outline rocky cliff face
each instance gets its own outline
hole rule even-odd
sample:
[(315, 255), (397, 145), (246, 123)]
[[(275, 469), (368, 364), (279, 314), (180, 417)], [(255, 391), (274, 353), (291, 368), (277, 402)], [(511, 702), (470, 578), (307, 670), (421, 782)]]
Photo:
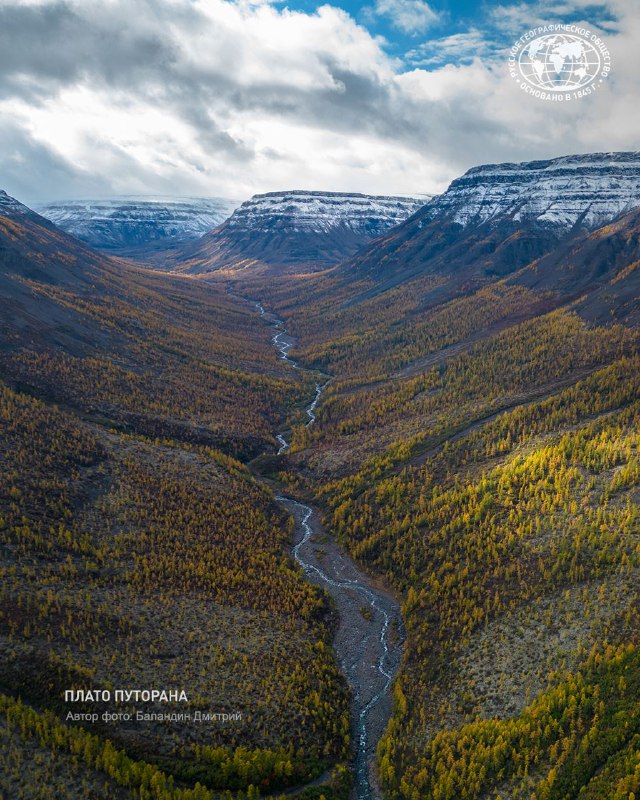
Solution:
[(418, 210), (429, 198), (418, 198), (320, 192), (290, 191), (257, 195), (241, 205), (228, 220), (198, 242), (185, 248), (179, 258), (180, 268), (195, 272), (202, 272), (255, 265), (259, 267), (309, 269), (326, 267), (348, 257), (371, 240), (383, 234)]
[(199, 238), (226, 219), (236, 206), (235, 202), (219, 198), (144, 198), (128, 197), (99, 200), (62, 201), (36, 206), (38, 212), (64, 230), (82, 240), (99, 249), (124, 255), (144, 255), (145, 250), (154, 251)]
[(640, 152), (624, 152), (569, 156), (546, 161), (536, 161), (516, 164), (508, 163), (475, 167), (453, 182), (445, 193), (432, 199), (424, 210), (425, 220), (443, 215), (464, 226), (492, 221), (506, 215), (516, 222), (534, 222), (541, 225), (567, 230), (577, 224), (591, 230), (640, 205)]
[(366, 276), (376, 282), (377, 292), (413, 274), (430, 274), (462, 286), (468, 280), (479, 281), (507, 275), (539, 258), (572, 236), (599, 228), (640, 205), (640, 152), (569, 156), (547, 161), (479, 166), (452, 182), (446, 192), (433, 198), (416, 214), (375, 241), (338, 268), (347, 275)]
[(324, 192), (291, 191), (287, 192), (274, 192), (255, 196), (240, 206), (229, 219), (227, 223), (228, 229), (249, 229), (256, 232), (265, 232), (275, 230), (297, 232), (307, 231), (325, 233), (341, 227), (371, 238), (380, 235), (419, 209), (427, 199), (387, 196), (373, 196)]

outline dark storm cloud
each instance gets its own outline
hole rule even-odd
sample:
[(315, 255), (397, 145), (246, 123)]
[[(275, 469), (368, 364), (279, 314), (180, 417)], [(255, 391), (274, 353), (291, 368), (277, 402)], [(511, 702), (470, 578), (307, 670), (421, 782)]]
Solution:
[(129, 81), (156, 81), (158, 73), (169, 68), (174, 58), (174, 51), (171, 43), (154, 30), (143, 30), (133, 24), (131, 18), (108, 15), (107, 6), (101, 14), (94, 16), (88, 6), (89, 16), (80, 15), (69, 3), (57, 2), (49, 5), (35, 6), (7, 5), (0, 7), (0, 74), (3, 78), (16, 75), (37, 79), (50, 87), (55, 84), (66, 85), (89, 78), (114, 85)]

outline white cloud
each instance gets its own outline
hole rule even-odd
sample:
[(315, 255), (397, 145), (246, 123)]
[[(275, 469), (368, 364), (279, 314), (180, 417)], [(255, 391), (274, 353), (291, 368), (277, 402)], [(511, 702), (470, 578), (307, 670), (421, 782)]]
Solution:
[(392, 26), (405, 33), (412, 34), (424, 33), (441, 19), (440, 14), (433, 10), (429, 4), (423, 0), (377, 0), (374, 4), (363, 9), (365, 17), (377, 16), (386, 17)]
[(449, 35), (438, 39), (428, 39), (406, 53), (405, 57), (411, 65), (426, 67), (448, 63), (460, 64), (470, 61), (477, 57), (488, 56), (496, 49), (495, 44), (489, 41), (484, 33), (476, 29)]
[(606, 0), (600, 3), (589, 0), (569, 0), (565, 2), (557, 2), (553, 0), (538, 0), (532, 3), (524, 2), (495, 5), (489, 8), (489, 21), (497, 30), (519, 35), (534, 27), (552, 22), (573, 21), (577, 18), (584, 17), (581, 21), (597, 25), (599, 20), (609, 18), (611, 14), (624, 15), (633, 11), (633, 7), (637, 8), (635, 0)]
[[(618, 20), (606, 36), (613, 56), (613, 75), (596, 95), (561, 107), (525, 95), (507, 73), (506, 57), (480, 30), (442, 38), (415, 49), (413, 69), (386, 55), (382, 43), (343, 11), (327, 4), (309, 15), (266, 3), (234, 3), (223, 0), (73, 0), (42, 0), (37, 4), (0, 0), (0, 145), (4, 145), (0, 186), (30, 201), (95, 192), (226, 195), (234, 198), (281, 188), (310, 188), (388, 193), (421, 193), (444, 189), (449, 180), (476, 163), (549, 157), (573, 152), (638, 148), (640, 78), (636, 64), (640, 25), (633, 0), (611, 0), (607, 9)], [(504, 19), (516, 20), (520, 5), (503, 7)], [(545, 12), (543, 5), (526, 7), (534, 16)], [(457, 63), (423, 69), (450, 59)]]

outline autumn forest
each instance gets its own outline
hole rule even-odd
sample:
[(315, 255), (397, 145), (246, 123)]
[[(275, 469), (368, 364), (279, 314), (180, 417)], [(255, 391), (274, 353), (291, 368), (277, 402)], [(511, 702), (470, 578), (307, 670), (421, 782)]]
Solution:
[[(195, 275), (163, 266), (156, 247), (152, 262), (101, 253), (24, 207), (0, 213), (0, 800), (241, 800), (263, 797), (309, 800), (635, 800), (640, 791), (640, 217), (633, 210), (603, 225), (562, 233), (523, 222), (479, 223), (473, 229), (416, 215), (337, 264), (279, 270), (245, 259)], [(363, 644), (368, 631), (397, 654), (370, 730), (381, 734), (361, 749), (356, 685), (343, 652), (378, 663)], [(329, 574), (336, 551), (344, 554), (365, 586), (355, 620), (320, 572)], [(91, 694), (121, 690), (183, 690), (187, 701), (101, 703)], [(314, 568), (297, 558), (302, 526), (282, 497), (313, 509)], [(375, 591), (402, 615), (377, 633)], [(356, 644), (340, 650), (345, 625)], [(367, 775), (357, 776), (360, 750)]]

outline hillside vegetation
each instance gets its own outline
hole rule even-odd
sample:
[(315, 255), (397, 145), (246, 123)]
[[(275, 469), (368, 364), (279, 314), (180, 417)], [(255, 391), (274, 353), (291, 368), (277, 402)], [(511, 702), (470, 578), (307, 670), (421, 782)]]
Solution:
[[(633, 800), (640, 795), (640, 313), (637, 290), (640, 218), (637, 210), (596, 230), (560, 233), (507, 217), (465, 228), (451, 221), (411, 219), (333, 269), (277, 277), (248, 268), (204, 280), (163, 274), (99, 256), (34, 217), (0, 216), (0, 437), (0, 593), (2, 754), (0, 788), (9, 797), (125, 797), (188, 800), (276, 795), (292, 786), (303, 799), (345, 800), (349, 792), (349, 693), (331, 647), (337, 617), (329, 597), (307, 582), (290, 557), (292, 522), (257, 475), (322, 509), (326, 531), (372, 576), (401, 596), (406, 635), (404, 659), (393, 687), (393, 713), (376, 755), (379, 781), (389, 800)], [(228, 715), (197, 725), (156, 718), (114, 723), (67, 719), (66, 688), (117, 688), (184, 688), (191, 709)], [(300, 424), (314, 391), (313, 375), (278, 360), (265, 322), (244, 296), (282, 317), (295, 342), (291, 357), (328, 377), (312, 426)], [(290, 448), (277, 457), (274, 431), (292, 430)], [(73, 703), (74, 712), (91, 711), (95, 703)]]
[[(274, 446), (273, 432), (311, 391), (305, 378), (280, 365), (270, 342), (270, 332), (249, 305), (218, 290), (101, 257), (34, 217), (0, 217), (0, 305), (4, 309), (0, 341), (0, 697), (0, 796), (8, 798), (123, 797), (194, 800), (257, 796), (306, 783), (349, 757), (349, 695), (330, 646), (336, 618), (328, 596), (308, 583), (289, 555), (291, 522), (240, 461)], [(161, 690), (185, 692), (187, 701), (68, 701), (69, 691)], [(337, 774), (336, 793), (346, 779)]]
[[(333, 375), (312, 428), (295, 427), (292, 447), (283, 462), (281, 476), (294, 490), (314, 497), (324, 510), (326, 526), (365, 567), (401, 593), (407, 633), (405, 659), (395, 684), (393, 717), (378, 749), (378, 771), (386, 795), (394, 800), (633, 798), (640, 792), (638, 763), (640, 503), (640, 371), (637, 303), (614, 289), (634, 274), (637, 221), (633, 214), (625, 222), (608, 227), (505, 278), (485, 276), (480, 285), (457, 286), (455, 297), (436, 275), (411, 276), (388, 289), (355, 268), (351, 284), (339, 270), (300, 280), (295, 288), (271, 286), (267, 293), (278, 312), (290, 317), (299, 340), (294, 355)], [(585, 260), (585, 252), (607, 263), (607, 270)], [(253, 294), (263, 288), (256, 277)]]

